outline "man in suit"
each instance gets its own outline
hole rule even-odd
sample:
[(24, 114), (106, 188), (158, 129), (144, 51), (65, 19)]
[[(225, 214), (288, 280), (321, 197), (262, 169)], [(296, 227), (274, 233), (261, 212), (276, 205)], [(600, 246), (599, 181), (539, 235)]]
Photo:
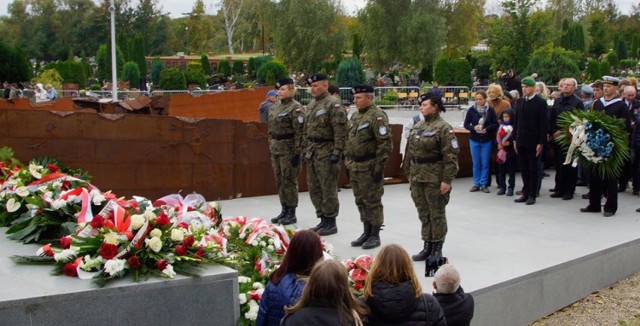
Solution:
[(546, 141), (548, 128), (547, 109), (547, 102), (539, 95), (535, 93), (535, 80), (529, 77), (522, 79), (522, 96), (517, 103), (513, 128), (515, 133), (514, 147), (519, 159), (522, 172), (521, 174), (523, 183), (523, 195), (514, 201), (518, 203), (525, 202), (528, 206), (536, 203), (538, 173), (537, 162)]
[[(640, 160), (635, 154), (635, 152), (632, 147), (632, 154), (624, 169), (619, 181), (619, 191), (625, 191), (628, 181), (632, 179), (633, 194), (637, 196), (640, 194), (640, 176), (636, 176), (635, 170), (637, 171)], [(636, 123), (639, 107), (640, 109), (640, 100), (636, 100), (637, 91), (634, 86), (626, 86), (623, 91), (624, 103), (629, 110), (631, 121), (631, 128), (632, 128), (630, 140), (630, 144), (634, 143), (632, 138), (636, 128)]]

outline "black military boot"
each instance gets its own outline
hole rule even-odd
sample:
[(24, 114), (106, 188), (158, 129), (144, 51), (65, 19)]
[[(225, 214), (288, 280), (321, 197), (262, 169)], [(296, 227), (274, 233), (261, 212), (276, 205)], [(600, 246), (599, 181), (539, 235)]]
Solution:
[(319, 235), (324, 236), (329, 235), (336, 234), (338, 231), (336, 223), (336, 219), (335, 217), (331, 218), (327, 217), (325, 219), (326, 223), (324, 226), (317, 231)]
[(429, 256), (426, 261), (425, 268), (425, 277), (433, 277), (437, 271), (440, 266), (447, 263), (447, 258), (442, 256), (443, 241), (438, 242), (433, 242), (431, 245), (431, 252)]
[(355, 240), (351, 242), (351, 246), (358, 247), (358, 246), (362, 246), (367, 240), (371, 234), (372, 225), (368, 222), (364, 222), (363, 225), (364, 226), (364, 230), (362, 234)]
[(287, 211), (287, 207), (283, 205), (282, 204), (282, 209), (281, 213), (277, 216), (271, 219), (271, 222), (275, 224), (278, 224), (282, 218), (283, 219), (286, 215)]
[(381, 229), (381, 226), (372, 226), (371, 229), (371, 234), (367, 240), (362, 244), (362, 248), (365, 249), (370, 249), (375, 248), (380, 246), (381, 244), (379, 233)]
[(280, 220), (280, 224), (284, 225), (288, 225), (293, 224), (297, 222), (296, 213), (295, 214), (296, 208), (297, 207), (293, 207), (289, 206), (287, 210), (287, 214)]
[(430, 255), (431, 251), (431, 242), (425, 241), (424, 242), (423, 249), (418, 253), (414, 255), (411, 257), (413, 261), (424, 261)]
[(315, 226), (316, 227), (310, 228), (310, 229), (316, 232), (320, 232), (318, 231), (323, 228), (326, 224), (326, 218), (323, 216), (321, 215), (317, 217), (321, 219), (320, 223)]

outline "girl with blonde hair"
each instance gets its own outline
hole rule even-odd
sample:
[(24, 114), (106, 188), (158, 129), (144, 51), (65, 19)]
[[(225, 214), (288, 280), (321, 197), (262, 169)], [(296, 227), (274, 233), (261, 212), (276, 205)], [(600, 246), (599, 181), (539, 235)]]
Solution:
[(284, 308), (287, 314), (282, 321), (281, 325), (363, 325), (360, 315), (368, 314), (366, 307), (362, 306), (352, 294), (348, 283), (347, 270), (342, 264), (334, 260), (326, 260), (317, 263), (313, 269), (299, 301), (291, 307)]
[(432, 295), (422, 293), (421, 286), (414, 271), (411, 260), (407, 252), (400, 246), (396, 244), (390, 244), (383, 247), (375, 258), (370, 269), (364, 289), (362, 300), (366, 303), (370, 310), (367, 320), (370, 325), (386, 325), (390, 324), (399, 325), (446, 325), (444, 314), (439, 304)]

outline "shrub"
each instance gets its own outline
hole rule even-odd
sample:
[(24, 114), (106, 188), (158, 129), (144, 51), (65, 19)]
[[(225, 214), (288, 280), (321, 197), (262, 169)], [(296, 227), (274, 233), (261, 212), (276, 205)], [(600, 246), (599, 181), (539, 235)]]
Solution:
[(336, 73), (336, 77), (338, 86), (343, 87), (351, 87), (361, 85), (365, 83), (365, 74), (363, 70), (362, 66), (357, 58), (349, 58), (349, 59), (342, 61), (338, 66)]
[(59, 90), (61, 89), (61, 85), (63, 81), (62, 76), (54, 69), (46, 69), (31, 81), (34, 83), (41, 83), (46, 86), (47, 84), (51, 84), (55, 88)]
[(63, 62), (59, 62), (51, 63), (45, 66), (45, 69), (55, 69), (59, 73), (62, 78), (62, 83), (76, 83), (82, 86), (86, 85), (87, 78), (85, 71), (84, 64), (80, 62), (70, 61), (65, 61)]
[(203, 72), (205, 76), (210, 76), (212, 73), (211, 65), (210, 65), (208, 57), (205, 53), (201, 57), (201, 65)]
[(437, 61), (434, 71), (434, 79), (440, 83), (443, 84), (451, 82), (458, 86), (465, 86), (470, 87), (472, 83), (471, 74), (471, 67), (469, 63), (466, 59), (452, 59), (444, 58)]
[[(260, 66), (257, 73), (257, 78), (259, 82), (264, 83), (268, 85), (273, 86), (278, 79), (288, 76), (288, 72), (286, 68), (283, 63), (277, 60), (272, 60)], [(269, 71), (272, 75), (272, 79), (266, 80), (269, 75)]]
[(124, 81), (129, 82), (130, 88), (139, 88), (140, 82), (140, 76), (141, 74), (137, 63), (133, 61), (128, 61), (130, 62), (125, 63), (123, 68), (123, 72), (122, 79)]
[(160, 75), (160, 80), (159, 84), (161, 89), (168, 90), (182, 90), (186, 89), (186, 80), (183, 72), (178, 68), (167, 69), (162, 71)]
[(243, 75), (245, 71), (244, 70), (244, 64), (242, 60), (234, 60), (233, 62), (232, 71), (234, 75)]
[(161, 72), (165, 69), (164, 65), (160, 60), (158, 57), (154, 58), (151, 67), (151, 77), (152, 83), (156, 86), (160, 84), (160, 78)]
[(229, 60), (224, 60), (220, 62), (218, 66), (218, 74), (219, 74), (226, 77), (231, 76), (231, 67), (229, 62), (227, 61)]

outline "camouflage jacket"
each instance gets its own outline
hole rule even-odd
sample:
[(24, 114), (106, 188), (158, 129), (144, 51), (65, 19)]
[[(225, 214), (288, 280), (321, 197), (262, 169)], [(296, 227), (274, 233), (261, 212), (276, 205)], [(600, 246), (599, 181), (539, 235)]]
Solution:
[(392, 150), (392, 137), (387, 115), (383, 110), (371, 105), (371, 106), (353, 114), (349, 124), (349, 132), (345, 152), (345, 164), (348, 169), (352, 171), (372, 171), (383, 172)]
[(307, 158), (314, 156), (318, 159), (326, 157), (332, 154), (341, 156), (343, 152), (347, 135), (347, 115), (346, 111), (341, 105), (339, 100), (326, 93), (311, 101), (308, 105), (304, 127), (303, 147)]
[(425, 121), (421, 121), (414, 125), (409, 134), (408, 140), (407, 152), (404, 159), (403, 168), (405, 173), (411, 182), (445, 183), (450, 184), (458, 171), (458, 158), (459, 148), (457, 140), (451, 126), (438, 115), (425, 117)]
[(294, 154), (301, 154), (302, 134), (304, 123), (304, 116), (300, 103), (290, 98), (274, 105), (269, 111), (268, 120), (269, 146), (271, 153), (275, 155)]

